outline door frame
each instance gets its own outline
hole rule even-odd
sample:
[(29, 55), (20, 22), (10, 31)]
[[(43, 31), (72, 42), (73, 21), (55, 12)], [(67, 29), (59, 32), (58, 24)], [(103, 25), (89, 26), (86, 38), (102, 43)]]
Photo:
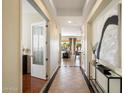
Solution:
[[(21, 72), (20, 75), (21, 77), (20, 77), (20, 93), (22, 93), (23, 92), (23, 74), (22, 74), (23, 63), (22, 63), (22, 54), (24, 53), (22, 51), (23, 50), (23, 46), (22, 46), (22, 24), (23, 22), (22, 22), (22, 9), (23, 8), (22, 5), (24, 4), (22, 2), (23, 2), (23, 0), (20, 0), (20, 71)], [(49, 23), (49, 17), (45, 15), (45, 13), (43, 12), (43, 10), (38, 6), (34, 0), (27, 0), (32, 6), (46, 20), (46, 23)], [(49, 64), (47, 64), (47, 69), (50, 69), (50, 67), (48, 65), (50, 64), (48, 61)], [(46, 32), (47, 35), (49, 33), (49, 31)], [(47, 50), (50, 46), (48, 45)], [(51, 58), (48, 55), (49, 59)], [(47, 39), (47, 36), (46, 36)], [(49, 30), (49, 29), (48, 29)], [(50, 41), (49, 41), (50, 42)], [(48, 71), (48, 70), (47, 70)], [(48, 75), (49, 75), (49, 74)], [(49, 76), (48, 77), (49, 77)]]

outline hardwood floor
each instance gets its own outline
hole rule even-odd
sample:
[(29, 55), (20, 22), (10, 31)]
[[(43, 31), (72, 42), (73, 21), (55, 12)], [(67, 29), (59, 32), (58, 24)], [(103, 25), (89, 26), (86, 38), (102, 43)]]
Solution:
[(43, 87), (47, 81), (45, 80), (44, 80), (37, 78), (33, 77), (29, 74), (25, 74), (24, 76), (23, 74), (23, 93), (39, 93), (40, 91)]

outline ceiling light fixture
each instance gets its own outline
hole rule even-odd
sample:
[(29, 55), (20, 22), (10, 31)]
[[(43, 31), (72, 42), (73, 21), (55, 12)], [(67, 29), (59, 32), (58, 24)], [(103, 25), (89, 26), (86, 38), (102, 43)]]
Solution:
[(73, 22), (69, 20), (68, 23), (72, 23)]

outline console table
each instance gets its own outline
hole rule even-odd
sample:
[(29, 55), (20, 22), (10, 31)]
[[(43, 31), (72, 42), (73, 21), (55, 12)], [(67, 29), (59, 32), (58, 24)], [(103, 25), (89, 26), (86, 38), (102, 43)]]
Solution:
[(103, 91), (103, 93), (122, 93), (122, 77), (119, 75), (115, 73), (106, 67), (102, 65), (96, 65), (96, 81)]

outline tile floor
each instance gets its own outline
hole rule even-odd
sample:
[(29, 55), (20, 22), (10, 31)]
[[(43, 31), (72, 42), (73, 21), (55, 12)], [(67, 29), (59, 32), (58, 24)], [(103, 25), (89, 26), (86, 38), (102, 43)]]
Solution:
[(67, 59), (63, 59), (62, 65), (57, 74), (48, 92), (49, 93), (90, 93), (90, 91), (81, 72), (79, 65), (79, 61), (76, 61), (75, 63), (73, 55), (71, 58)]
[(80, 56), (76, 56), (76, 57), (75, 59), (75, 55), (73, 55), (69, 58), (65, 58), (63, 59), (62, 57), (61, 62), (61, 66), (66, 66), (64, 67), (69, 66), (80, 66)]

